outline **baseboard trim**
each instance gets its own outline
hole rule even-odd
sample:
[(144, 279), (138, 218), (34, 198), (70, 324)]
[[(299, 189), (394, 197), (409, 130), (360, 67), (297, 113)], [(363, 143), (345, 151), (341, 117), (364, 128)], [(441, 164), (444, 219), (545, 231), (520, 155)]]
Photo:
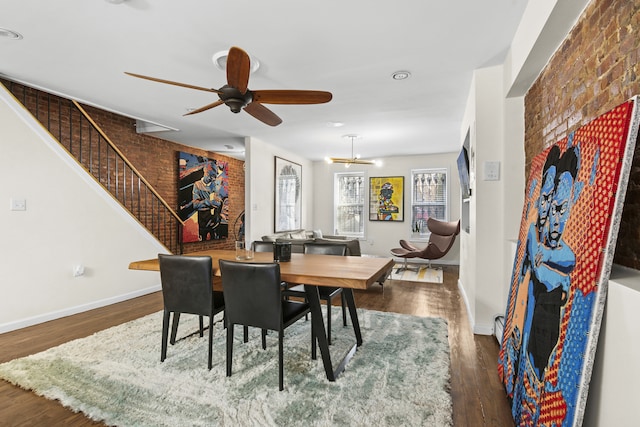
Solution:
[(494, 331), (493, 325), (491, 324), (478, 324), (473, 327), (474, 334), (481, 335), (493, 335)]
[(7, 323), (0, 325), (0, 333), (4, 333), (43, 323), (49, 321), (99, 308), (145, 295), (161, 290), (161, 285), (159, 284), (154, 286), (124, 294), (100, 300), (77, 306), (65, 308), (65, 309)]

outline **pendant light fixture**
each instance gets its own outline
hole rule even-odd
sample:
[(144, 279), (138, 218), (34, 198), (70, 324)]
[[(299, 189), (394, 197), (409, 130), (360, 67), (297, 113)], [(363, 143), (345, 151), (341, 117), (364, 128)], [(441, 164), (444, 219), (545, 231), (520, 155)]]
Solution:
[(360, 136), (356, 134), (349, 134), (342, 137), (346, 139), (350, 139), (351, 143), (351, 158), (328, 157), (324, 159), (329, 163), (340, 163), (344, 164), (348, 168), (351, 164), (368, 165), (375, 165), (379, 166), (380, 162), (376, 160), (361, 160), (359, 155), (354, 155), (354, 140), (360, 138)]

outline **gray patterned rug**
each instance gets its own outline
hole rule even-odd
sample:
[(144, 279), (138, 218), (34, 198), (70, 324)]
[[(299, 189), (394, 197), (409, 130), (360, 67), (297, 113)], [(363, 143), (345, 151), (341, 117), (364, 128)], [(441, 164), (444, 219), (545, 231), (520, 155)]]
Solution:
[[(233, 376), (225, 377), (225, 332), (218, 317), (214, 330), (214, 367), (207, 371), (207, 334), (202, 338), (192, 332), (197, 330), (197, 317), (184, 315), (177, 335), (184, 337), (169, 347), (166, 361), (160, 364), (161, 313), (156, 313), (34, 355), (0, 364), (0, 378), (51, 399), (55, 399), (75, 411), (81, 411), (89, 418), (120, 426), (291, 426), (296, 425), (333, 426), (447, 426), (452, 424), (452, 404), (449, 392), (449, 350), (446, 321), (438, 318), (425, 318), (358, 309), (364, 342), (335, 383), (326, 380), (320, 357), (314, 362), (310, 357), (310, 322), (300, 321), (287, 329), (284, 338), (285, 390), (279, 393), (277, 367), (278, 353), (277, 334), (269, 333), (266, 351), (262, 350), (258, 330), (251, 331), (249, 343), (242, 343), (242, 327), (235, 330)], [(355, 341), (351, 327), (342, 328), (341, 318), (336, 317), (333, 326), (332, 357), (338, 358)], [(338, 317), (341, 310), (332, 310)]]

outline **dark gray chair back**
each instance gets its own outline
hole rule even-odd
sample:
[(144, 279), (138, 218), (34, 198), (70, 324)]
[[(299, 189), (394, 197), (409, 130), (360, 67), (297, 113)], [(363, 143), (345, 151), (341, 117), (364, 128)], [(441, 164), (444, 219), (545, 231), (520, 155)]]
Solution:
[(169, 311), (209, 316), (212, 310), (212, 298), (213, 294), (212, 281), (212, 259), (208, 256), (186, 256), (159, 254), (159, 259), (162, 290), (165, 309)]
[(254, 241), (252, 245), (253, 247), (253, 251), (256, 252), (273, 252), (274, 248), (274, 243), (272, 242), (260, 241)]
[(280, 282), (280, 265), (276, 263), (240, 263), (231, 261), (219, 260), (225, 299), (225, 314), (228, 323), (257, 327), (263, 329), (280, 330), (282, 321), (282, 300)]
[(347, 248), (346, 244), (334, 243), (305, 243), (303, 247), (303, 252), (306, 254), (313, 254), (330, 255), (345, 256)]

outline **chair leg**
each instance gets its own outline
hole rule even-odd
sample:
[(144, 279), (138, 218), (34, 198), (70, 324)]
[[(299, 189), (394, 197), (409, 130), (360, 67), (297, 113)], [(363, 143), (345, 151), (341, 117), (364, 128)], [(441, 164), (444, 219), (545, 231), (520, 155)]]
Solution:
[(170, 316), (170, 312), (165, 309), (163, 316), (162, 336), (161, 347), (161, 363), (166, 359), (167, 347), (168, 333)]
[(171, 334), (170, 342), (173, 346), (175, 343), (177, 332), (180, 316), (180, 312), (174, 312), (173, 319)]
[(283, 332), (281, 329), (279, 332), (279, 390), (281, 391), (284, 389), (283, 382)]
[(199, 316), (199, 333), (200, 337), (203, 337), (204, 325), (203, 320), (203, 316)]
[(243, 337), (244, 343), (247, 343), (248, 341), (248, 326), (244, 325), (246, 326), (243, 326)]
[(230, 377), (232, 373), (232, 364), (233, 342), (233, 335), (234, 325), (230, 323), (227, 327), (227, 340), (226, 351), (227, 355), (226, 366), (226, 376)]
[(262, 346), (263, 350), (266, 350), (266, 339), (267, 331), (266, 329), (262, 329)]
[[(209, 340), (208, 347), (209, 345), (208, 352), (208, 369), (211, 370), (212, 368), (212, 356), (213, 334), (213, 314), (211, 314), (209, 318)], [(201, 320), (202, 322), (202, 318), (201, 316)]]

